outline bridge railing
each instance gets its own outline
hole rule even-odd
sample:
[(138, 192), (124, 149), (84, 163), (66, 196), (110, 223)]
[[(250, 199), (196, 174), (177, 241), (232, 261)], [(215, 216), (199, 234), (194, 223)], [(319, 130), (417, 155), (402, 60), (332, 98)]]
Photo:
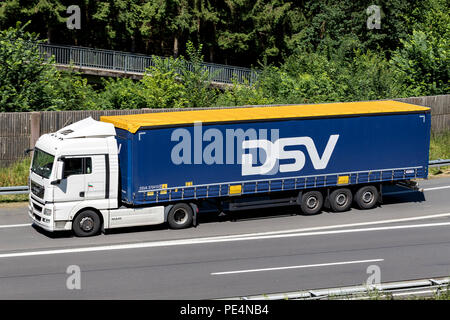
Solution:
[[(54, 56), (55, 63), (63, 65), (71, 65), (82, 68), (95, 68), (116, 71), (126, 73), (144, 73), (148, 67), (155, 65), (154, 60), (154, 56), (150, 56), (110, 50), (88, 48), (84, 47), (66, 46), (40, 43), (38, 46), (41, 54), (47, 57)], [(208, 71), (211, 81), (227, 84), (231, 84), (234, 78), (239, 83), (247, 82), (252, 85), (257, 79), (259, 73), (254, 70), (247, 68), (218, 64), (208, 63), (202, 63), (203, 68)], [(192, 70), (192, 63), (187, 62), (188, 68)]]

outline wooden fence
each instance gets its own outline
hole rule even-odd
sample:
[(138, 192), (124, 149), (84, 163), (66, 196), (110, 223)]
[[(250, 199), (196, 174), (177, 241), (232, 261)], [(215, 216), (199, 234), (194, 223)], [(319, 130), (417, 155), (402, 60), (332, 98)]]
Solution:
[[(132, 114), (156, 112), (174, 112), (194, 109), (139, 109), (137, 110), (100, 110), (78, 111), (66, 111), (56, 112), (52, 111), (21, 113), (0, 113), (0, 167), (4, 167), (24, 158), (24, 151), (28, 148), (33, 147), (39, 136), (45, 133), (54, 132), (67, 125), (91, 116), (98, 121), (101, 115), (113, 115)], [(450, 95), (416, 97), (397, 99), (396, 100), (432, 108), (432, 132), (439, 132), (450, 130)]]

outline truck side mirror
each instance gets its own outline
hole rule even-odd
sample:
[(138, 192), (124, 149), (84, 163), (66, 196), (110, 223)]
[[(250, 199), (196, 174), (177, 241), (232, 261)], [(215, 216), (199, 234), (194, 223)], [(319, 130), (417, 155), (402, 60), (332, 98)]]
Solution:
[(52, 185), (56, 185), (60, 183), (63, 178), (64, 168), (64, 160), (60, 159), (58, 159), (56, 167), (56, 180), (52, 181), (51, 183)]

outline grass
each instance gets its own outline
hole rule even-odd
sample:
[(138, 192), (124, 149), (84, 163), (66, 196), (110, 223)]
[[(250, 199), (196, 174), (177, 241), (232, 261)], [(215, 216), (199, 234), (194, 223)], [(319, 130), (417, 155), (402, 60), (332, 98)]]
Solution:
[(433, 133), (431, 136), (430, 145), (430, 159), (449, 159), (450, 157), (450, 131), (448, 131), (441, 133), (437, 134)]
[(450, 300), (450, 283), (445, 289), (440, 291), (440, 292), (434, 294), (432, 298), (432, 300)]
[[(11, 186), (28, 185), (28, 175), (30, 164), (30, 158), (28, 157), (6, 168), (0, 168), (0, 186)], [(450, 159), (450, 131), (445, 131), (447, 132), (437, 134), (433, 133), (431, 136), (430, 147), (430, 159)], [(4, 196), (0, 196), (0, 202), (4, 202), (27, 201), (28, 197), (27, 195), (6, 195)], [(430, 176), (439, 176), (445, 174), (450, 174), (450, 167), (443, 167), (439, 168), (430, 168)]]
[[(31, 158), (27, 157), (22, 160), (8, 167), (0, 168), (0, 187), (13, 186), (20, 186), (28, 184), (28, 176)], [(11, 202), (28, 201), (28, 194), (19, 194), (17, 195), (4, 195), (0, 196), (0, 202)]]
[[(430, 143), (430, 160), (439, 159), (450, 159), (450, 130), (439, 134), (432, 133)], [(432, 175), (450, 174), (450, 168), (448, 165), (447, 167), (435, 168), (430, 168), (429, 172)]]
[(30, 158), (28, 157), (8, 167), (4, 168), (0, 168), (0, 186), (4, 187), (8, 186), (12, 186), (27, 185), (28, 181), (28, 176), (30, 165)]

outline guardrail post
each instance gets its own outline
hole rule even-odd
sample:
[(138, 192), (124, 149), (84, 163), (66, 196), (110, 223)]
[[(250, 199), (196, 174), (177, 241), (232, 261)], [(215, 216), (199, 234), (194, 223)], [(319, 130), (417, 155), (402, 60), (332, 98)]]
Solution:
[(41, 113), (39, 112), (31, 112), (30, 125), (31, 129), (30, 140), (30, 148), (34, 148), (35, 145), (40, 135), (40, 127)]

